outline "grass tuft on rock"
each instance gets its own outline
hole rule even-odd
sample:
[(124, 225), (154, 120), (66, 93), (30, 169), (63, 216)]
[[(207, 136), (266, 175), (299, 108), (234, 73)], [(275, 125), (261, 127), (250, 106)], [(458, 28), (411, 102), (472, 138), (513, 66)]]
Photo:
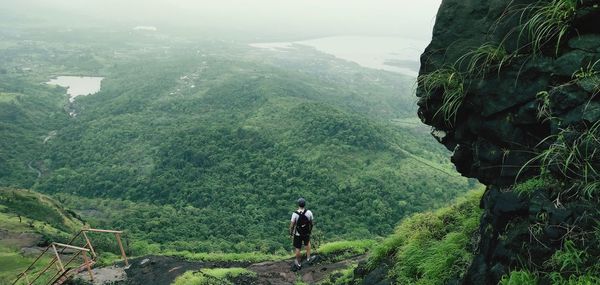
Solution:
[(443, 91), (442, 96), (442, 104), (434, 116), (442, 115), (444, 121), (451, 125), (455, 123), (456, 116), (466, 94), (465, 95), (464, 77), (458, 70), (453, 67), (447, 67), (439, 69), (427, 74), (422, 75), (418, 77), (418, 85), (422, 87), (427, 96), (431, 96), (440, 89)]
[(509, 63), (513, 56), (512, 54), (508, 53), (502, 44), (488, 43), (484, 43), (484, 44), (468, 52), (459, 58), (456, 63), (457, 66), (462, 67), (464, 62), (467, 61), (466, 72), (473, 78), (482, 78), (495, 66), (499, 72), (502, 67), (503, 66)]
[[(575, 14), (579, 0), (543, 0), (526, 7), (521, 14), (521, 21), (523, 24), (519, 37), (527, 36), (529, 43), (534, 55), (538, 54), (546, 45), (553, 42), (555, 46), (555, 51), (557, 55), (562, 40), (569, 31), (571, 27), (571, 23)], [(524, 21), (525, 17), (529, 19)]]

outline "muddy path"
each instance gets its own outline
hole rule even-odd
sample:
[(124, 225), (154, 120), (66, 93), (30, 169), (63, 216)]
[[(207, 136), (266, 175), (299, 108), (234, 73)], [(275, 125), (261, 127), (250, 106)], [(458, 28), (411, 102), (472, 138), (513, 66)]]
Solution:
[(314, 284), (325, 279), (327, 277), (333, 272), (347, 268), (354, 264), (366, 259), (366, 255), (359, 255), (335, 262), (329, 262), (325, 261), (312, 265), (306, 265), (300, 270), (296, 272), (291, 272), (291, 266), (293, 259), (275, 262), (264, 262), (250, 265), (247, 269), (257, 273), (257, 285), (281, 285), (294, 284), (295, 282), (300, 280), (308, 284)]
[[(94, 270), (95, 279), (103, 282), (97, 282), (93, 284), (143, 285), (153, 284), (160, 285), (169, 285), (179, 276), (188, 271), (196, 271), (209, 268), (225, 268), (238, 267), (245, 268), (256, 273), (256, 277), (231, 280), (235, 285), (284, 285), (293, 284), (297, 281), (301, 280), (308, 284), (314, 284), (328, 277), (331, 273), (348, 267), (365, 259), (366, 255), (358, 255), (339, 261), (332, 262), (324, 260), (312, 265), (307, 265), (299, 271), (291, 272), (292, 259), (257, 263), (241, 262), (211, 262), (189, 261), (174, 257), (160, 256), (148, 256), (130, 260), (130, 267), (123, 269), (123, 263), (117, 266), (100, 268)], [(79, 275), (85, 280), (87, 275)]]

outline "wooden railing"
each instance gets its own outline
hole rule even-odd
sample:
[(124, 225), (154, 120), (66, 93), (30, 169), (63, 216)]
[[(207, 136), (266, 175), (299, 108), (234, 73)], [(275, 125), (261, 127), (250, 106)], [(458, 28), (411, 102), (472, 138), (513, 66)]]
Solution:
[[(93, 275), (91, 269), (92, 265), (97, 261), (97, 255), (91, 241), (87, 234), (88, 232), (103, 233), (111, 233), (115, 235), (125, 266), (129, 265), (128, 261), (121, 239), (122, 231), (94, 229), (83, 228), (66, 244), (53, 242), (45, 248), (31, 264), (28, 268), (18, 275), (12, 285), (21, 284), (34, 285), (32, 284), (60, 285), (73, 275), (78, 273), (83, 270), (87, 270), (91, 281), (93, 281)], [(51, 249), (53, 253), (53, 257), (47, 265), (40, 271), (36, 273), (33, 272), (35, 265), (39, 263), (43, 256)], [(80, 255), (81, 255), (84, 262), (75, 269), (68, 266)], [(64, 253), (65, 249), (70, 249), (76, 251), (66, 263), (63, 263)], [(45, 281), (39, 278), (55, 270), (50, 270), (51, 266), (56, 266), (56, 272), (50, 278)], [(84, 246), (75, 246), (73, 244), (79, 236), (83, 236), (84, 242)], [(88, 252), (90, 255), (88, 258)]]

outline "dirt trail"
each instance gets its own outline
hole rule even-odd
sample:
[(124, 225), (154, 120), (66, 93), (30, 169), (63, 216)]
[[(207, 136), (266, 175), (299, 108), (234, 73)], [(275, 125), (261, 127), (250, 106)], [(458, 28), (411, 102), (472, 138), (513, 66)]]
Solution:
[(299, 279), (308, 284), (313, 284), (324, 279), (333, 272), (350, 267), (353, 263), (357, 263), (365, 259), (365, 255), (354, 256), (354, 257), (333, 263), (323, 262), (313, 265), (306, 266), (299, 271), (295, 272), (290, 271), (291, 265), (293, 261), (292, 259), (283, 261), (273, 262), (266, 262), (253, 264), (246, 269), (256, 272), (258, 276), (258, 285), (284, 285), (293, 284)]
[[(169, 285), (179, 276), (187, 271), (195, 271), (207, 268), (220, 268), (241, 267), (257, 273), (256, 278), (242, 278), (232, 281), (237, 285), (284, 285), (293, 284), (300, 279), (308, 284), (313, 284), (322, 280), (335, 271), (343, 269), (366, 258), (364, 254), (336, 262), (323, 261), (313, 265), (309, 265), (297, 272), (291, 272), (292, 259), (279, 261), (257, 263), (239, 262), (198, 262), (182, 260), (174, 257), (160, 256), (148, 256), (130, 260), (130, 267), (125, 269), (126, 279), (123, 281), (123, 263), (117, 266), (100, 268), (94, 270), (95, 279), (104, 281), (95, 283), (96, 284), (141, 285), (155, 284), (160, 285)], [(87, 274), (79, 274), (83, 280), (87, 280)]]

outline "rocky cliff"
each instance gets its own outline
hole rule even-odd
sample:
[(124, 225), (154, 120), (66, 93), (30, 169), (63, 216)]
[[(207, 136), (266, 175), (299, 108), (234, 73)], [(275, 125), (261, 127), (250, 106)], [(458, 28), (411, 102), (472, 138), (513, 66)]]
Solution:
[(453, 153), (452, 160), (460, 173), (468, 177), (476, 178), (488, 186), (481, 203), (484, 213), (481, 222), (479, 243), (475, 259), (463, 279), (463, 284), (496, 284), (501, 280), (518, 279), (534, 281), (541, 284), (594, 280), (600, 271), (596, 262), (600, 256), (598, 199), (600, 188), (600, 137), (600, 20), (600, 0), (514, 0), (444, 0), (438, 13), (432, 41), (422, 56), (418, 90), (420, 119), (433, 128), (432, 134)]

